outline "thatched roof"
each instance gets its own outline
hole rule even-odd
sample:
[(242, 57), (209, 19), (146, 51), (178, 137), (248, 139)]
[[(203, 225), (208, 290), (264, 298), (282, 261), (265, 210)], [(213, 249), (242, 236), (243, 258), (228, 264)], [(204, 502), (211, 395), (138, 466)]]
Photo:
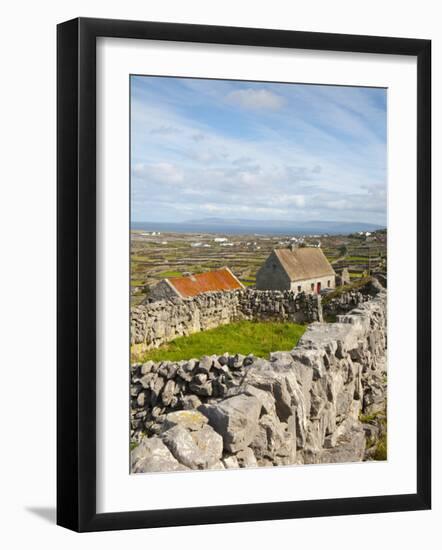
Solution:
[(316, 278), (326, 276), (334, 276), (335, 273), (331, 265), (320, 248), (306, 248), (284, 249), (275, 249), (274, 252), (280, 263), (292, 282)]
[(177, 292), (182, 298), (195, 296), (206, 292), (225, 291), (243, 288), (242, 284), (226, 266), (222, 269), (184, 277), (178, 277), (168, 278), (167, 281)]

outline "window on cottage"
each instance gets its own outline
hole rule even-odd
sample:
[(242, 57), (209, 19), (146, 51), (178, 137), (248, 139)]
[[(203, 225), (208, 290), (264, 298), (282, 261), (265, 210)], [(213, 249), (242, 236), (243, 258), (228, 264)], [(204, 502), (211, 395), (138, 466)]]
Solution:
[(329, 288), (330, 286), (330, 280), (328, 280), (327, 285)]
[(314, 291), (314, 283), (311, 283), (311, 290)]
[(297, 290), (299, 292), (301, 292), (301, 285), (298, 285)]

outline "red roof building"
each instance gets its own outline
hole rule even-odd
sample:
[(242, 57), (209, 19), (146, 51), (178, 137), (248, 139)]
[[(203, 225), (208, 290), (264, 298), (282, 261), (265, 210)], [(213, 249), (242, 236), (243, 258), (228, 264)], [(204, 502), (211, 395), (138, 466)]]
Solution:
[(229, 291), (244, 288), (241, 282), (235, 276), (228, 267), (221, 268), (223, 269), (188, 276), (167, 278), (159, 282), (150, 292), (149, 298), (160, 299), (166, 299), (171, 297), (188, 298), (210, 292)]

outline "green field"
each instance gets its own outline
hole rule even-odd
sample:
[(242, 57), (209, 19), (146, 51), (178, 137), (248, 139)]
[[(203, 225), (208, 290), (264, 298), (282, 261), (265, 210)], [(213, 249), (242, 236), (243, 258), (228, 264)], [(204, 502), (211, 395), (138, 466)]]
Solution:
[[(229, 267), (237, 278), (247, 287), (256, 285), (255, 278), (258, 271), (274, 248), (287, 248), (291, 242), (289, 236), (246, 234), (230, 235), (210, 233), (194, 233), (166, 232), (159, 234), (151, 234), (141, 231), (131, 231), (131, 269), (133, 304), (142, 300), (141, 296), (148, 297), (150, 289), (162, 279), (187, 274), (194, 274), (218, 269), (225, 266)], [(326, 255), (338, 270), (345, 267), (349, 268), (350, 274), (360, 274), (364, 271), (385, 271), (386, 257), (387, 253), (385, 232), (375, 232), (373, 242), (366, 242), (365, 236), (355, 235), (330, 235), (321, 237), (321, 247)], [(304, 245), (316, 247), (318, 238), (306, 235)], [(229, 242), (218, 242), (214, 240), (221, 237)]]
[(133, 286), (141, 286), (144, 282), (143, 280), (139, 279), (132, 279), (130, 283)]
[(182, 274), (183, 273), (179, 271), (169, 270), (170, 271), (165, 271), (158, 274), (158, 277), (162, 278), (175, 277), (180, 277)]
[(252, 287), (256, 285), (256, 281), (251, 281), (241, 280), (241, 283), (246, 287)]
[[(369, 258), (368, 256), (347, 256), (346, 259), (346, 261), (351, 262), (360, 262), (364, 263), (368, 262)], [(374, 259), (374, 257), (371, 258)]]
[(306, 326), (291, 323), (242, 321), (221, 326), (211, 330), (193, 334), (187, 337), (181, 337), (155, 350), (150, 351), (143, 355), (142, 360), (151, 360), (155, 361), (170, 360), (174, 361), (193, 358), (198, 358), (204, 355), (222, 354), (226, 352), (233, 354), (239, 353), (243, 355), (252, 354), (259, 357), (268, 357), (269, 352), (291, 350), (306, 330)]

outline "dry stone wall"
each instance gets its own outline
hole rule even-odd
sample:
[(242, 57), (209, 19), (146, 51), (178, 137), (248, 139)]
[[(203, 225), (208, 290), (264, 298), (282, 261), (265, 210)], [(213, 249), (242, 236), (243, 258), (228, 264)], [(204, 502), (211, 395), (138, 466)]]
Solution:
[(297, 294), (290, 291), (260, 291), (252, 289), (207, 293), (188, 299), (182, 300), (177, 298), (168, 300), (154, 301), (132, 308), (131, 315), (131, 343), (141, 345), (147, 350), (157, 347), (178, 337), (213, 328), (239, 320), (290, 320), (294, 322), (309, 322), (322, 320), (321, 300), (319, 296), (313, 295)]
[(373, 278), (362, 286), (356, 289), (350, 289), (345, 292), (338, 292), (331, 293), (331, 297), (327, 296), (322, 300), (322, 311), (325, 318), (347, 313), (361, 304), (372, 299), (379, 291), (383, 287), (378, 280)]
[(139, 445), (131, 453), (132, 472), (170, 471), (192, 469), (216, 469), (297, 464), (360, 461), (371, 457), (367, 442), (373, 443), (381, 434), (382, 426), (360, 415), (373, 415), (386, 410), (386, 290), (378, 289), (376, 296), (344, 315), (338, 316), (338, 322), (331, 324), (316, 322), (311, 324), (292, 352), (273, 352), (268, 360), (238, 355), (207, 356), (186, 361), (136, 364), (132, 366), (131, 396), (132, 400), (132, 440)]

